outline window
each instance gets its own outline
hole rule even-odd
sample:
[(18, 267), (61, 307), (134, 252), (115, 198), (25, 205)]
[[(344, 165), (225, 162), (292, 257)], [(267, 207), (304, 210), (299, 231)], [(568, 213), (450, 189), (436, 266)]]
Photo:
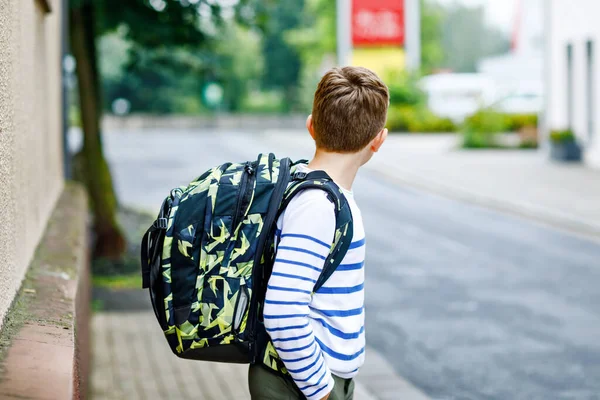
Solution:
[(573, 44), (568, 44), (566, 50), (566, 63), (567, 61), (566, 70), (566, 83), (567, 87), (566, 88), (567, 116), (568, 128), (572, 130), (574, 126), (573, 111), (574, 107), (573, 106), (573, 50)]
[(595, 119), (594, 106), (595, 101), (594, 97), (595, 81), (594, 70), (595, 64), (594, 43), (591, 39), (586, 42), (586, 98), (587, 120), (588, 139), (593, 140), (595, 125)]

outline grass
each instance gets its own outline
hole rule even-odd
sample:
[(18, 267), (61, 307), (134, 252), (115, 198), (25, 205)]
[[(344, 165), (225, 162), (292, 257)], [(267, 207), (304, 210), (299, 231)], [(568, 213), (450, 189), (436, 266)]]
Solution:
[(103, 288), (112, 289), (140, 289), (142, 284), (141, 275), (140, 273), (132, 273), (134, 274), (116, 275), (99, 275), (93, 276), (92, 281), (94, 286)]
[[(121, 208), (118, 213), (119, 222), (124, 229), (128, 244), (127, 251), (120, 260), (95, 259), (92, 263), (92, 283), (94, 287), (116, 290), (141, 289), (142, 282), (141, 278), (140, 259), (140, 242), (143, 235), (154, 219), (153, 216), (144, 212), (129, 208)], [(92, 308), (102, 309), (102, 305), (96, 305), (92, 302)]]

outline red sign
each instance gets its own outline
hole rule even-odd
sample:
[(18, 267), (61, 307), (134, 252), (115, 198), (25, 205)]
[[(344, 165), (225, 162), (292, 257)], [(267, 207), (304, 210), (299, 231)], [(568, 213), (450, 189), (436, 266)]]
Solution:
[(355, 47), (378, 45), (390, 45), (403, 46), (405, 37), (404, 0), (352, 0), (352, 42)]

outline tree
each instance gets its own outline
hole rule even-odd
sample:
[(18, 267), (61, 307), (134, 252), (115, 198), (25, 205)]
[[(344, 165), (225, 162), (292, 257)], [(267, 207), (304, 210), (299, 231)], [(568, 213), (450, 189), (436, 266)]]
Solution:
[(302, 109), (307, 111), (311, 109), (315, 88), (321, 77), (327, 58), (331, 60), (326, 67), (336, 65), (335, 56), (337, 42), (336, 37), (336, 2), (328, 0), (305, 0), (299, 25), (294, 29), (287, 30), (284, 34), (285, 41), (296, 49), (300, 57), (301, 65), (299, 85), (300, 89), (298, 97)]
[(430, 0), (421, 0), (421, 69), (424, 74), (432, 73), (436, 69), (440, 68), (444, 59), (444, 50), (442, 46), (442, 34), (444, 15), (444, 9), (438, 4)]
[(270, 18), (266, 26), (263, 41), (263, 51), (265, 66), (263, 80), (263, 87), (269, 88), (283, 89), (285, 102), (285, 110), (293, 109), (297, 101), (297, 91), (302, 63), (297, 49), (285, 40), (285, 32), (295, 28), (299, 25), (304, 4), (304, 0), (287, 0), (274, 3), (269, 10)]
[[(131, 63), (136, 64), (147, 49), (160, 50), (172, 45), (182, 48), (199, 48), (208, 40), (212, 38), (211, 34), (221, 22), (223, 16), (232, 15), (240, 22), (250, 23), (253, 19), (258, 23), (264, 23), (266, 16), (257, 0), (236, 1), (182, 0), (70, 0), (69, 9), (71, 51), (76, 59), (82, 126), (84, 132), (82, 149), (75, 157), (74, 163), (78, 169), (77, 174), (87, 187), (94, 216), (94, 230), (96, 237), (94, 255), (98, 257), (119, 258), (127, 247), (123, 234), (116, 220), (117, 201), (109, 167), (103, 154), (100, 121), (102, 110), (101, 78), (99, 71), (96, 44), (101, 34), (125, 27), (127, 39), (132, 43)], [(154, 61), (170, 62), (160, 58)]]
[(135, 60), (131, 60), (130, 43), (117, 33), (104, 34), (99, 43), (103, 98), (103, 109), (111, 111), (114, 100), (121, 98), (126, 99), (130, 106), (129, 111), (159, 114), (175, 113), (182, 114), (197, 114), (205, 109), (202, 104), (202, 87), (211, 65), (208, 49), (189, 50), (176, 48), (160, 49), (141, 49), (133, 53)]
[(456, 4), (446, 10), (443, 25), (442, 45), (444, 52), (444, 67), (460, 72), (476, 72), (477, 62), (482, 58), (497, 54), (506, 53), (509, 49), (509, 40), (502, 32), (497, 29), (488, 26), (485, 22), (483, 7), (467, 7)]
[(255, 30), (232, 23), (228, 23), (222, 31), (220, 40), (212, 51), (216, 60), (212, 74), (216, 79), (222, 83), (224, 91), (224, 99), (228, 110), (234, 112), (240, 111), (249, 93), (251, 86), (258, 86), (262, 77), (264, 64), (261, 52), (261, 35)]

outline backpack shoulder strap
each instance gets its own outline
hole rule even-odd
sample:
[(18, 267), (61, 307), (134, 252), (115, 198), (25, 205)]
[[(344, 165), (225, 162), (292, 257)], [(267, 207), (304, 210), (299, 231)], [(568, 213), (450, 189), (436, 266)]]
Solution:
[(318, 291), (337, 268), (343, 259), (349, 248), (353, 237), (353, 224), (352, 215), (348, 201), (340, 189), (324, 171), (314, 171), (309, 173), (297, 172), (293, 174), (292, 181), (285, 194), (280, 209), (280, 214), (286, 208), (294, 197), (305, 189), (319, 189), (325, 191), (329, 200), (333, 203), (336, 220), (335, 232), (332, 245), (330, 249), (328, 257), (326, 258), (322, 272), (314, 287), (313, 292)]

